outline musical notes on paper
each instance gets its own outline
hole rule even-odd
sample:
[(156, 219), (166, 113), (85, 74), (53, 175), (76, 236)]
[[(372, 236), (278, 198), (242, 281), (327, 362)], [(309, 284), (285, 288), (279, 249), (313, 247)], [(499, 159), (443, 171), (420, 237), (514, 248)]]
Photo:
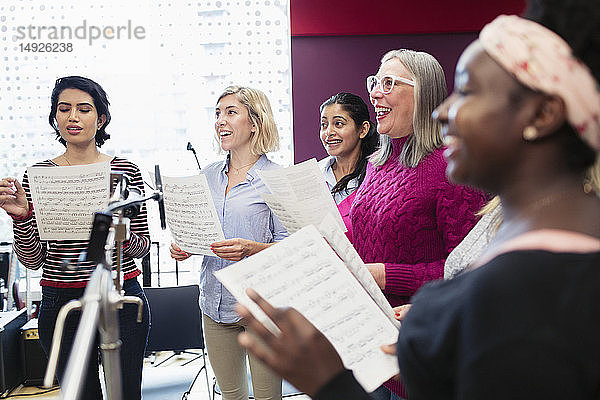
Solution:
[(106, 207), (108, 202), (110, 178), (110, 163), (96, 163), (82, 166), (38, 167), (31, 167), (27, 170), (31, 194), (34, 207), (39, 235), (41, 240), (88, 240), (91, 231), (94, 213)]
[(271, 192), (271, 196), (262, 195), (264, 200), (288, 231), (292, 233), (305, 226), (312, 224), (318, 226), (327, 214), (331, 214), (344, 232), (346, 228), (335, 202), (329, 190), (322, 173), (319, 168), (316, 159), (311, 159), (304, 162), (285, 168), (257, 171), (260, 177)]
[(289, 233), (293, 233), (301, 229), (301, 228), (306, 225), (299, 221), (297, 213), (294, 212), (286, 208), (285, 204), (275, 195), (265, 193), (260, 195), (271, 210), (278, 218), (279, 220), (284, 226)]
[(233, 295), (273, 332), (279, 331), (275, 325), (245, 293), (247, 287), (253, 288), (276, 307), (295, 307), (329, 339), (340, 355), (346, 367), (352, 369), (359, 383), (368, 391), (372, 391), (399, 371), (395, 357), (382, 353), (380, 345), (396, 343), (398, 330), (341, 261), (314, 226), (310, 225), (303, 228), (275, 245), (233, 265), (216, 272), (215, 275)]
[(359, 255), (345, 234), (341, 230), (332, 216), (328, 214), (318, 228), (320, 232), (329, 244), (346, 265), (349, 270), (365, 289), (376, 303), (396, 327), (400, 328), (400, 322), (396, 320), (394, 311)]
[(183, 250), (190, 253), (215, 256), (210, 249), (210, 244), (214, 242), (224, 240), (224, 236), (205, 174), (186, 177), (172, 177), (162, 176), (163, 190), (166, 216), (166, 220), (174, 240), (177, 245)]

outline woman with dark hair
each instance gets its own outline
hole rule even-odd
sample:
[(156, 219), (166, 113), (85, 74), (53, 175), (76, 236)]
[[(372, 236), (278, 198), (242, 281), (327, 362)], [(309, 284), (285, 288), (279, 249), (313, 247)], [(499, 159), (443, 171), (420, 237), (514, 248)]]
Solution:
[(106, 133), (106, 128), (112, 119), (109, 110), (109, 102), (106, 94), (103, 88), (95, 82), (87, 78), (76, 76), (70, 76), (57, 79), (56, 83), (51, 95), (51, 109), (48, 118), (49, 123), (55, 131), (57, 140), (68, 149), (67, 141), (62, 137), (56, 116), (59, 105), (59, 95), (66, 89), (76, 89), (88, 93), (92, 98), (96, 107), (96, 113), (104, 122), (99, 124), (95, 136), (95, 142), (98, 147), (101, 147), (105, 141), (109, 139), (110, 135)]
[(318, 162), (348, 230), (347, 237), (352, 241), (352, 233), (350, 217), (350, 209), (358, 188), (364, 179), (369, 156), (377, 149), (379, 138), (374, 124), (370, 121), (368, 107), (360, 97), (351, 93), (341, 92), (327, 99), (320, 107), (321, 118), (320, 127), (320, 137), (324, 147), (330, 156)]
[[(448, 281), (440, 281), (422, 288), (413, 298), (413, 304), (402, 323), (396, 349), (401, 373), (411, 399), (598, 399), (600, 384), (600, 196), (585, 184), (586, 174), (600, 154), (600, 111), (599, 70), (587, 68), (599, 64), (598, 32), (600, 8), (595, 1), (557, 15), (557, 28), (573, 47), (556, 33), (535, 22), (514, 16), (501, 16), (484, 27), (478, 39), (465, 49), (457, 65), (455, 91), (432, 115), (443, 125), (449, 178), (497, 193), (503, 209), (503, 222), (493, 239), (470, 270)], [(331, 345), (294, 310), (275, 309), (254, 294), (250, 294), (279, 326), (282, 334), (275, 338), (244, 308), (238, 309), (271, 352), (267, 353), (248, 334), (240, 337), (241, 342), (297, 387), (318, 399), (348, 398), (369, 399), (344, 366)], [(586, 29), (565, 28), (577, 16), (596, 21)], [(573, 16), (575, 10), (586, 11)]]
[[(45, 352), (49, 354), (57, 315), (61, 307), (68, 302), (82, 297), (86, 286), (95, 267), (94, 263), (79, 260), (81, 253), (87, 249), (88, 240), (40, 240), (32, 201), (27, 173), (24, 174), (22, 186), (15, 178), (0, 179), (0, 206), (13, 218), (14, 249), (20, 262), (26, 267), (32, 269), (42, 268), (42, 298), (38, 323), (40, 342)], [(65, 152), (52, 159), (36, 163), (34, 167), (51, 167), (85, 165), (105, 162), (110, 163), (111, 171), (125, 174), (131, 185), (143, 192), (144, 188), (140, 171), (136, 165), (125, 159), (101, 153), (98, 148), (110, 137), (104, 130), (110, 121), (109, 104), (106, 94), (100, 85), (90, 79), (77, 76), (68, 76), (57, 80), (51, 96), (50, 124), (55, 131), (58, 139), (65, 147)], [(122, 275), (124, 279), (123, 288), (125, 295), (140, 297), (144, 303), (143, 322), (137, 323), (137, 305), (125, 304), (119, 312), (120, 337), (122, 344), (120, 348), (123, 399), (141, 399), (141, 373), (149, 326), (149, 312), (146, 297), (136, 278), (141, 272), (132, 259), (143, 257), (149, 250), (150, 244), (146, 208), (142, 206), (140, 213), (131, 220), (130, 238), (123, 245)], [(68, 317), (64, 329), (57, 371), (58, 379), (62, 380), (80, 316), (76, 311)], [(99, 377), (99, 355), (97, 350), (90, 358), (81, 397), (83, 399), (102, 399)], [(66, 263), (77, 268), (63, 268)]]

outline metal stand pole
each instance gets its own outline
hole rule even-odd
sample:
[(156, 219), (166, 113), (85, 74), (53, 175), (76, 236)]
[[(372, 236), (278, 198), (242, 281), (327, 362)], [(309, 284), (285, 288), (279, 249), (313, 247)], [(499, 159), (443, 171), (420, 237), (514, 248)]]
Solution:
[[(77, 332), (67, 366), (65, 373), (64, 383), (62, 386), (62, 400), (77, 400), (83, 385), (82, 384), (84, 376), (87, 370), (87, 365), (94, 342), (100, 310), (101, 285), (102, 275), (111, 274), (103, 268), (97, 268), (92, 275), (82, 298), (81, 302), (83, 309)], [(55, 331), (55, 336), (63, 333)], [(53, 375), (49, 382), (52, 383)], [(58, 360), (58, 353), (55, 359)]]
[(119, 337), (118, 312), (118, 308), (122, 307), (121, 298), (117, 293), (110, 279), (106, 279), (103, 283), (105, 287), (104, 293), (107, 295), (102, 299), (102, 313), (100, 321), (100, 336), (101, 340), (100, 347), (102, 353), (102, 357), (107, 395), (107, 399), (112, 400), (120, 400), (122, 396), (121, 366), (120, 359), (120, 348), (122, 343)]
[(122, 391), (120, 353), (121, 342), (119, 338), (118, 309), (122, 307), (122, 303), (134, 303), (138, 305), (137, 322), (141, 322), (143, 313), (143, 303), (140, 298), (132, 296), (120, 296), (116, 291), (110, 272), (100, 263), (92, 275), (81, 300), (69, 302), (58, 314), (51, 352), (44, 382), (45, 386), (51, 386), (58, 362), (62, 332), (66, 318), (69, 312), (78, 309), (83, 309), (74, 343), (67, 365), (64, 382), (62, 386), (62, 400), (78, 400), (81, 391), (83, 380), (89, 358), (94, 348), (95, 331), (100, 330), (100, 343), (108, 400), (122, 400)]
[[(61, 308), (57, 317), (50, 356), (43, 384), (48, 387), (52, 385), (57, 367), (64, 324), (69, 313), (74, 310), (81, 309), (82, 313), (69, 359), (67, 364), (61, 398), (65, 400), (78, 400), (83, 384), (83, 376), (87, 371), (86, 367), (95, 342), (95, 332), (100, 329), (102, 359), (108, 400), (122, 400), (122, 389), (120, 355), (121, 342), (119, 338), (118, 309), (122, 308), (124, 303), (133, 303), (138, 305), (137, 322), (142, 323), (143, 302), (139, 297), (121, 295), (121, 262), (123, 242), (129, 238), (129, 219), (124, 217), (124, 209), (129, 206), (138, 205), (150, 199), (158, 200), (161, 219), (161, 227), (165, 229), (164, 205), (162, 201), (162, 187), (159, 168), (155, 166), (157, 191), (145, 199), (139, 194), (130, 193), (128, 199), (115, 199), (105, 211), (96, 212), (85, 261), (93, 261), (98, 265), (92, 274), (81, 299), (72, 301)], [(116, 278), (113, 282), (111, 265), (112, 253), (112, 243), (116, 243), (118, 260)], [(118, 212), (117, 221), (113, 221), (112, 214)], [(137, 211), (131, 209), (128, 215), (135, 215)], [(122, 188), (121, 195), (127, 191)], [(126, 179), (121, 181), (126, 186)]]

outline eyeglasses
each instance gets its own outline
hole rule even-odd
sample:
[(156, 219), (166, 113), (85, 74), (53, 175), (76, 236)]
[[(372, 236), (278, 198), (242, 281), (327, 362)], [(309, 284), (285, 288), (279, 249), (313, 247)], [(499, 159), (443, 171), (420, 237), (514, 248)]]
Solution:
[(391, 75), (387, 75), (380, 78), (376, 76), (371, 76), (367, 77), (366, 82), (367, 89), (369, 94), (371, 93), (379, 86), (383, 94), (387, 94), (392, 91), (397, 82), (401, 82), (411, 86), (415, 85), (414, 81), (409, 79), (395, 76)]

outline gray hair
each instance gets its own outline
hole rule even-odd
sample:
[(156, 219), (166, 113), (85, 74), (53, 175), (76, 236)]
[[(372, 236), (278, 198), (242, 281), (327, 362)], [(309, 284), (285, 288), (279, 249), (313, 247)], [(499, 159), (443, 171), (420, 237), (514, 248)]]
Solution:
[[(435, 149), (442, 146), (441, 124), (431, 118), (431, 113), (447, 97), (447, 90), (444, 72), (438, 61), (431, 55), (427, 53), (403, 49), (389, 51), (382, 57), (381, 64), (397, 57), (410, 73), (415, 82), (414, 91), (414, 98), (413, 133), (407, 140), (397, 162), (410, 167), (416, 167), (421, 160)], [(380, 135), (380, 147), (373, 155), (369, 161), (376, 166), (383, 165), (389, 158), (392, 152), (391, 139), (386, 135)]]

